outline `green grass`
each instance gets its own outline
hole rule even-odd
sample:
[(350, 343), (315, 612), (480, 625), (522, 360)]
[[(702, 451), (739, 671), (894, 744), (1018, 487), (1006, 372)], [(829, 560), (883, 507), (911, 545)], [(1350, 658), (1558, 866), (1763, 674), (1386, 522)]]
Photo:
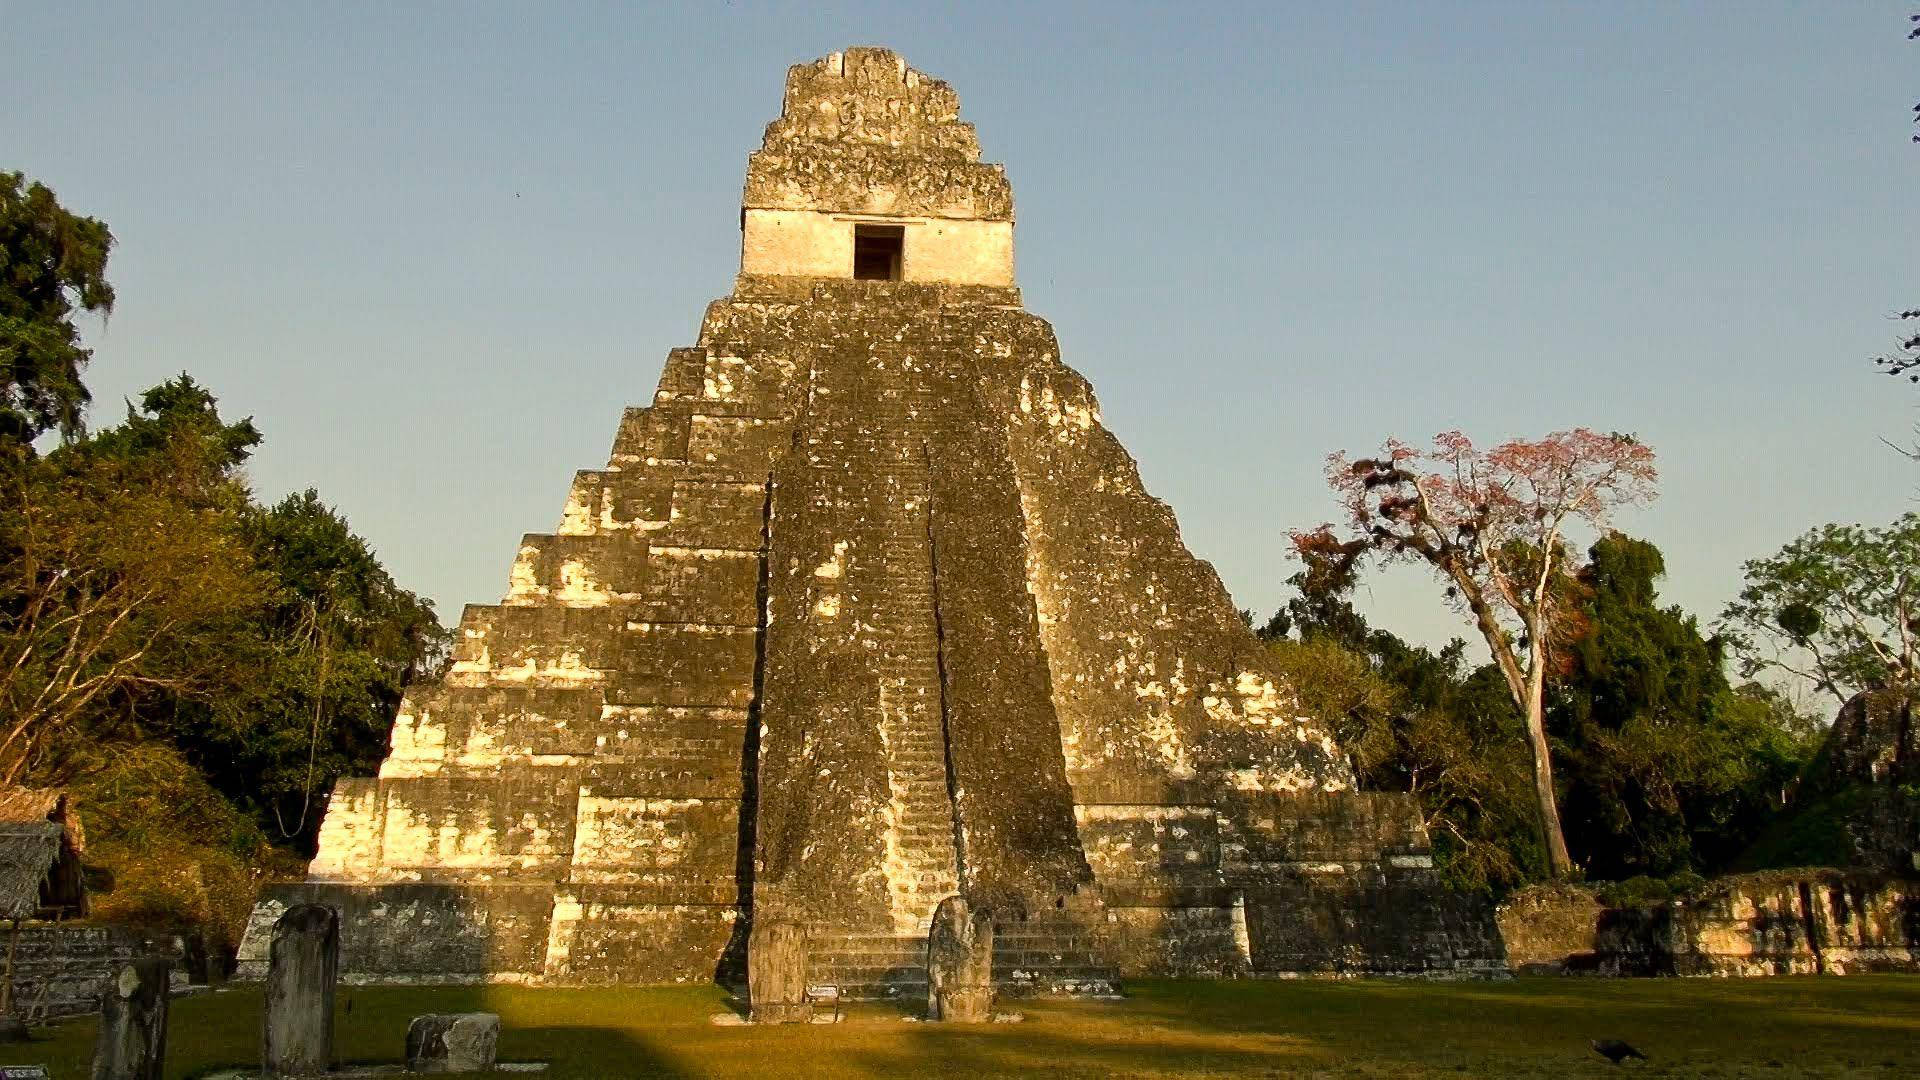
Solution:
[[(1520, 979), (1494, 983), (1432, 983), (1386, 980), (1245, 982), (1136, 981), (1120, 1002), (1020, 1002), (1024, 1023), (965, 1027), (906, 1022), (885, 1006), (857, 1006), (844, 1024), (770, 1028), (715, 1026), (708, 1017), (728, 1009), (718, 989), (343, 988), (337, 1030), (338, 1051), (346, 1062), (391, 1062), (399, 1056), (408, 1020), (419, 1013), (483, 1009), (503, 1016), (502, 1059), (552, 1061), (551, 1078), (840, 1077), (1132, 1076), (1597, 1077), (1622, 1073), (1677, 1077), (1902, 1077), (1920, 1070), (1920, 977), (1875, 977), (1714, 980)], [(187, 1078), (257, 1059), (260, 998), (256, 990), (234, 990), (175, 1001), (169, 1039), (168, 1078)], [(58, 1078), (84, 1076), (95, 1028), (91, 1020), (45, 1028), (36, 1044), (0, 1047), (0, 1064), (46, 1062)], [(1586, 1049), (1589, 1037), (1628, 1038), (1652, 1057), (1617, 1070)]]

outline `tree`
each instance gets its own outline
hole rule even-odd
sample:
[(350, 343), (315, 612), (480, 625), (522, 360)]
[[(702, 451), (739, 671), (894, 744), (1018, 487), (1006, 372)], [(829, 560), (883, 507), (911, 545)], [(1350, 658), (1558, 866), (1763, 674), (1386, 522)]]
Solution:
[(1368, 555), (1425, 562), (1446, 579), (1448, 596), (1471, 618), (1523, 718), (1541, 835), (1551, 874), (1560, 878), (1572, 870), (1557, 810), (1550, 750), (1544, 726), (1544, 686), (1553, 647), (1570, 637), (1575, 609), (1567, 602), (1568, 528), (1579, 523), (1599, 528), (1615, 508), (1651, 500), (1657, 476), (1651, 450), (1631, 436), (1578, 429), (1534, 441), (1514, 440), (1483, 452), (1457, 431), (1437, 436), (1429, 452), (1390, 439), (1381, 457), (1351, 460), (1342, 452), (1329, 457), (1328, 481), (1349, 516), (1345, 538), (1330, 525), (1292, 535), (1297, 552), (1352, 560)]
[(1717, 870), (1745, 849), (1781, 808), (1784, 792), (1809, 754), (1805, 733), (1792, 730), (1762, 690), (1735, 691), (1724, 678), (1720, 641), (1701, 636), (1694, 619), (1673, 606), (1660, 606), (1654, 584), (1666, 570), (1659, 549), (1647, 542), (1613, 532), (1594, 542), (1578, 575), (1584, 628), (1567, 650), (1565, 669), (1550, 688), (1547, 722), (1555, 744), (1569, 847), (1590, 876), (1606, 879)]
[(1889, 685), (1911, 685), (1916, 677), (1916, 633), (1920, 633), (1920, 514), (1909, 512), (1884, 528), (1830, 524), (1808, 531), (1769, 557), (1744, 563), (1745, 585), (1717, 622), (1748, 678), (1773, 668), (1805, 679), (1843, 704), (1861, 690)]
[(83, 442), (62, 449), (68, 459), (115, 457), (131, 461), (161, 452), (176, 441), (185, 440), (199, 448), (200, 468), (176, 475), (204, 481), (220, 491), (222, 504), (234, 509), (248, 501), (246, 493), (234, 471), (245, 463), (263, 438), (249, 417), (229, 424), (218, 413), (218, 400), (184, 371), (178, 377), (144, 391), (138, 407), (129, 402), (123, 424), (99, 432)]
[(105, 223), (67, 212), (43, 183), (28, 183), (21, 172), (0, 172), (0, 442), (23, 446), (47, 430), (57, 429), (70, 439), (80, 433), (89, 396), (79, 376), (92, 351), (82, 345), (73, 319), (76, 311), (110, 314), (115, 294), (104, 273), (113, 239)]
[(339, 775), (369, 770), (381, 758), (403, 684), (434, 672), (449, 642), (427, 601), (397, 586), (364, 540), (311, 490), (264, 508), (251, 500), (240, 470), (262, 438), (250, 420), (224, 421), (212, 393), (185, 374), (145, 392), (123, 421), (37, 457), (20, 448), (0, 452), (6, 499), (0, 506), (0, 713), (12, 730), (0, 730), (0, 782), (31, 773), (37, 782), (64, 783), (79, 771), (97, 772), (103, 743), (131, 752), (168, 744), (216, 790), (278, 840), (310, 848), (325, 792)]
[(118, 452), (110, 435), (95, 445), (80, 441), (41, 459), (22, 446), (0, 447), (0, 661), (0, 783), (14, 783), (58, 754), (60, 739), (84, 724), (131, 715), (157, 696), (209, 696), (237, 671), (234, 642), (266, 589), (234, 524), (233, 511), (245, 501), (228, 449), (180, 414), (150, 413), (129, 420), (148, 436), (138, 453)]
[(275, 838), (311, 852), (327, 792), (339, 777), (372, 770), (383, 756), (402, 690), (411, 680), (436, 674), (450, 642), (429, 601), (397, 586), (363, 538), (353, 533), (347, 521), (309, 489), (270, 507), (248, 507), (239, 526), (257, 564), (272, 585), (258, 621), (252, 628), (253, 677), (208, 700), (183, 702), (165, 726), (215, 787), (253, 814)]
[(1540, 877), (1545, 867), (1529, 786), (1520, 720), (1496, 670), (1490, 664), (1474, 669), (1465, 662), (1466, 644), (1457, 638), (1436, 653), (1372, 626), (1352, 607), (1350, 596), (1356, 581), (1352, 562), (1316, 554), (1289, 582), (1298, 592), (1259, 632), (1269, 644), (1275, 666), (1301, 693), (1304, 708), (1328, 718), (1351, 757), (1362, 789), (1409, 792), (1420, 804), (1439, 870), (1456, 888), (1500, 893)]

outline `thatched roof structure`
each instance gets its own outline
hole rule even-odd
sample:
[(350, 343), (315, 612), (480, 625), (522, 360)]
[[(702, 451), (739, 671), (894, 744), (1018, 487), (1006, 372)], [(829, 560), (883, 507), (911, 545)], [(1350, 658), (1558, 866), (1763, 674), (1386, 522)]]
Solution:
[(84, 842), (77, 817), (70, 812), (64, 792), (46, 789), (0, 788), (0, 919), (27, 919), (49, 909), (83, 916), (86, 903), (80, 863)]
[(25, 919), (33, 917), (42, 907), (42, 893), (61, 858), (65, 829), (56, 822), (0, 824), (0, 919)]

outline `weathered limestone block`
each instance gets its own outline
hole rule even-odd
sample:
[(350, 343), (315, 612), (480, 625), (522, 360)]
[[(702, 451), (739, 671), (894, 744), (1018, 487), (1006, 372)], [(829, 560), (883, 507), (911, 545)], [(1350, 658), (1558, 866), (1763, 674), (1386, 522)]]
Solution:
[(1896, 783), (1920, 778), (1920, 726), (1913, 721), (1914, 691), (1898, 687), (1862, 692), (1845, 703), (1836, 716), (1820, 760), (1813, 767), (1825, 784), (1834, 785), (1847, 782)]
[(994, 926), (991, 912), (972, 909), (965, 897), (955, 896), (942, 901), (934, 915), (927, 948), (927, 967), (929, 984), (928, 1019), (939, 1021), (975, 1023), (991, 1021), (994, 1002), (993, 965)]
[(570, 985), (710, 983), (733, 938), (739, 915), (733, 882), (708, 887), (695, 880), (643, 885), (575, 885), (556, 894), (544, 976), (547, 981)]
[(509, 981), (539, 975), (546, 958), (555, 893), (554, 884), (420, 883), (305, 883), (270, 885), (263, 888), (236, 955), (236, 979), (262, 981), (267, 975), (273, 926), (287, 909), (303, 903), (322, 903), (339, 911), (342, 928), (342, 975), (350, 981), (384, 981), (405, 983)]
[(340, 927), (338, 914), (332, 907), (305, 903), (288, 909), (274, 925), (265, 991), (262, 1048), (263, 1070), (268, 1076), (300, 1077), (324, 1073), (332, 1066), (334, 1002), (340, 959)]
[(1498, 908), (1497, 919), (1511, 969), (1517, 974), (1557, 974), (1593, 971), (1598, 963), (1596, 937), (1601, 916), (1605, 909), (1590, 889), (1568, 885), (1538, 885), (1519, 891)]
[(204, 945), (197, 935), (149, 934), (125, 927), (63, 922), (23, 926), (10, 946), (16, 954), (13, 975), (13, 1000), (22, 1014), (48, 1020), (98, 1013), (101, 988), (128, 962), (151, 954), (166, 956), (172, 961), (170, 980), (175, 989), (207, 979)]
[(163, 1080), (168, 1016), (170, 962), (164, 957), (145, 957), (126, 964), (102, 988), (100, 1021), (90, 1072), (91, 1080)]
[(1920, 969), (1920, 882), (1882, 875), (1836, 871), (1782, 871), (1719, 878), (1698, 895), (1647, 907), (1611, 909), (1601, 913), (1596, 938), (1599, 972), (1609, 975), (1754, 976), (1782, 974), (1849, 974)]
[(495, 1064), (501, 1024), (499, 1016), (492, 1013), (474, 1012), (454, 1014), (432, 1014), (413, 1018), (406, 1033), (405, 1054), (407, 1070), (419, 1073), (459, 1073), (491, 1070)]
[(1328, 793), (1297, 794), (1245, 793), (1218, 799), (1223, 878), (1243, 896), (1250, 963), (1256, 973), (1299, 973), (1471, 975), (1504, 973), (1506, 962), (1491, 904), (1480, 898), (1449, 893), (1435, 871), (1418, 806), (1409, 795)]
[(769, 919), (755, 923), (751, 931), (748, 958), (749, 998), (752, 1021), (756, 1023), (804, 1023), (812, 1020), (812, 1006), (807, 995), (808, 977), (808, 935), (805, 925), (789, 919)]

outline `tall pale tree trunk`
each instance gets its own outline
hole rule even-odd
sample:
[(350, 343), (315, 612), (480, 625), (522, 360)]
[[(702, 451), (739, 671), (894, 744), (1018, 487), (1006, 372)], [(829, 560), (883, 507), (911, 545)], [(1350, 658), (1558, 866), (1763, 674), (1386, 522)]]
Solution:
[(1531, 761), (1531, 770), (1541, 837), (1548, 857), (1550, 876), (1561, 880), (1571, 875), (1572, 865), (1562, 830), (1554, 787), (1550, 749), (1544, 727), (1544, 679), (1546, 659), (1541, 628), (1528, 626), (1529, 670), (1523, 672), (1514, 653), (1512, 640), (1494, 619), (1482, 596), (1465, 575), (1454, 575), (1469, 597), (1479, 626), (1523, 720)]
[(1543, 690), (1545, 657), (1536, 650), (1532, 659), (1523, 711), (1532, 767), (1532, 776), (1543, 841), (1547, 852), (1551, 877), (1563, 880), (1571, 874), (1572, 866), (1559, 815), (1553, 778), (1549, 743), (1544, 727), (1544, 697)]

